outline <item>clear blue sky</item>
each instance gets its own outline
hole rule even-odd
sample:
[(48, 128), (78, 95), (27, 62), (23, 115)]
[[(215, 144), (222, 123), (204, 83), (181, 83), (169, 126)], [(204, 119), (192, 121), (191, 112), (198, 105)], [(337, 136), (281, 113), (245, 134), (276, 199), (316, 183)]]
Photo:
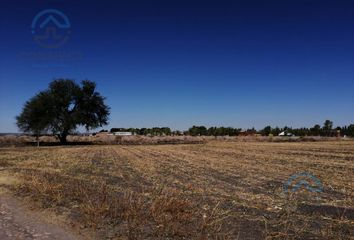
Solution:
[[(325, 119), (332, 119), (335, 126), (354, 123), (354, 28), (353, 1), (327, 0), (237, 1), (183, 1), (179, 0), (147, 1), (40, 1), (3, 0), (1, 4), (0, 73), (0, 132), (16, 132), (15, 116), (19, 114), (24, 102), (39, 91), (47, 88), (49, 82), (55, 78), (63, 77), (78, 80), (89, 79), (98, 83), (98, 91), (105, 96), (112, 110), (109, 127), (138, 127), (169, 126), (174, 129), (185, 129), (195, 124), (238, 127), (291, 126), (312, 126), (316, 123), (322, 124)], [(71, 24), (69, 37), (66, 43), (55, 49), (42, 48), (33, 39), (31, 24), (36, 14), (45, 9), (57, 9), (67, 16)], [(38, 60), (39, 56), (44, 56), (44, 60)]]

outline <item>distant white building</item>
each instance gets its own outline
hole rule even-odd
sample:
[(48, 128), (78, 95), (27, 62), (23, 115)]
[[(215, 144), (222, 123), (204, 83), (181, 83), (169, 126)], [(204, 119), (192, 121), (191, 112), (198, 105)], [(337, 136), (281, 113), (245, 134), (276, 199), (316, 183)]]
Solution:
[(131, 136), (134, 134), (132, 132), (128, 132), (119, 131), (111, 133), (116, 136)]
[(289, 132), (284, 131), (280, 133), (279, 132), (278, 136), (295, 136), (293, 134)]

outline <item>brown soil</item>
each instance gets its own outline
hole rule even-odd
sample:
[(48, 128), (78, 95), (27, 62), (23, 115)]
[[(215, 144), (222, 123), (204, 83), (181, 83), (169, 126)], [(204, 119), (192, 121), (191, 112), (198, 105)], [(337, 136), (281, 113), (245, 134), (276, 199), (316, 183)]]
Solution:
[(81, 239), (79, 237), (62, 227), (49, 222), (44, 218), (47, 217), (41, 211), (31, 210), (21, 201), (10, 195), (6, 189), (10, 186), (18, 182), (15, 178), (0, 172), (0, 240), (25, 239), (33, 239), (42, 240), (47, 239), (68, 240)]

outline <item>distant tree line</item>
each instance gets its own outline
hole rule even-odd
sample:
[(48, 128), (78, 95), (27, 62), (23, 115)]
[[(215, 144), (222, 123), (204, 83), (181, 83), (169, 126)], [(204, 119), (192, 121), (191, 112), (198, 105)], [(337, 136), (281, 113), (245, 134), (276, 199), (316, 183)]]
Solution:
[(333, 122), (329, 120), (327, 120), (323, 123), (323, 127), (318, 124), (317, 124), (310, 128), (302, 127), (304, 128), (293, 128), (285, 126), (286, 127), (281, 128), (277, 127), (273, 128), (271, 126), (267, 126), (258, 132), (264, 136), (274, 135), (274, 136), (284, 131), (287, 132), (291, 133), (297, 136), (335, 136), (339, 135), (344, 136), (344, 135), (354, 137), (354, 124), (351, 124), (347, 126), (343, 126), (343, 127), (338, 126), (335, 128), (333, 128)]
[(187, 131), (188, 135), (195, 136), (237, 136), (242, 130), (241, 128), (223, 127), (213, 127), (207, 128), (204, 126), (193, 126)]
[[(335, 136), (339, 135), (344, 136), (344, 135), (354, 137), (354, 123), (347, 126), (333, 128), (333, 122), (327, 119), (322, 126), (317, 124), (310, 128), (303, 127), (301, 128), (294, 128), (286, 126), (281, 128), (279, 127), (275, 127), (267, 126), (262, 129), (258, 131), (253, 128), (244, 130), (240, 128), (226, 127), (210, 127), (208, 128), (204, 126), (193, 126), (186, 131), (173, 131), (168, 127), (139, 128), (112, 128), (109, 132), (131, 132), (136, 135), (148, 135), (152, 136), (175, 135), (205, 136), (231, 136), (248, 135), (259, 134), (263, 136), (277, 136), (282, 132), (291, 133), (297, 136)], [(101, 131), (107, 131), (106, 129)]]

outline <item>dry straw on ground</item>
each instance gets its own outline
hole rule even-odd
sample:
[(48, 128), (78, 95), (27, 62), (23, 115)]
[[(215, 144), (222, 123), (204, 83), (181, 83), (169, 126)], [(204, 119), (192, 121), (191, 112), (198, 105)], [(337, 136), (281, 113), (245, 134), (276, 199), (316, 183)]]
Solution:
[[(65, 216), (72, 225), (82, 229), (92, 229), (97, 239), (109, 238), (126, 239), (350, 239), (353, 235), (353, 205), (354, 141), (298, 142), (263, 142), (217, 141), (213, 140), (204, 144), (188, 145), (131, 145), (43, 147), (0, 148), (0, 168), (22, 180), (21, 184), (11, 190), (22, 196), (29, 197), (42, 207), (52, 209)], [(324, 186), (324, 193), (312, 193), (304, 190), (291, 194), (283, 193), (283, 183), (292, 175), (299, 172), (309, 172), (318, 178)]]

